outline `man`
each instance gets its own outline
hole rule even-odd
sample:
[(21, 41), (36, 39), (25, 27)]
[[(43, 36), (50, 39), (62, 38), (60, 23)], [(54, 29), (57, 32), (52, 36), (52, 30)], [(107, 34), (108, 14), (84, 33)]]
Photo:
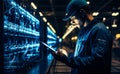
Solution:
[[(85, 0), (71, 0), (67, 7), (67, 14), (65, 18), (62, 20), (66, 21), (71, 20), (71, 22), (77, 25), (79, 24), (81, 29), (78, 35), (78, 39), (76, 43), (76, 47), (75, 49), (74, 56), (71, 57), (67, 56), (65, 49), (63, 52), (63, 49), (59, 51), (56, 53), (53, 52), (52, 54), (55, 58), (55, 59), (60, 61), (64, 63), (72, 68), (71, 74), (110, 74), (111, 62), (111, 52), (113, 39), (111, 34), (106, 28), (104, 24), (98, 19), (94, 18), (91, 14), (89, 7), (86, 2)], [(65, 55), (64, 53), (65, 51)]]

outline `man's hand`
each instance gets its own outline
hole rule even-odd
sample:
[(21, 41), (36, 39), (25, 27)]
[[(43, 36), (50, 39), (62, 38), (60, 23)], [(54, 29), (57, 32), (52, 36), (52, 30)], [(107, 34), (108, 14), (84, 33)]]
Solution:
[(68, 58), (68, 54), (66, 50), (64, 49), (60, 49), (59, 48), (58, 53), (61, 53), (67, 56)]
[(66, 60), (67, 60), (68, 56), (68, 54), (67, 54), (66, 50), (63, 49), (59, 49), (57, 52), (57, 53), (52, 52), (52, 56), (53, 55), (55, 59), (60, 61), (63, 62)]

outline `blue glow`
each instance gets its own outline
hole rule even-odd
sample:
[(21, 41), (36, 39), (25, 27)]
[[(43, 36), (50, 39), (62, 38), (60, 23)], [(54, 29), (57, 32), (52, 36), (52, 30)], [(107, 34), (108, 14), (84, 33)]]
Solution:
[(16, 6), (16, 3), (12, 1), (11, 0), (11, 4), (14, 6)]
[(52, 47), (53, 46), (57, 43), (57, 37), (55, 33), (48, 27), (47, 28), (47, 44)]
[(39, 47), (39, 44), (30, 44), (24, 45), (25, 44), (18, 46), (13, 46), (10, 48), (8, 49), (10, 50), (23, 49), (36, 47)]
[[(56, 34), (48, 27), (47, 28), (47, 44), (55, 50), (57, 50), (58, 47), (56, 46), (58, 45), (57, 42), (58, 39)], [(48, 63), (49, 66), (51, 62), (52, 62), (53, 58), (53, 57), (50, 53), (49, 53), (47, 57)], [(48, 51), (50, 50), (48, 49), (47, 49)]]
[(48, 64), (49, 66), (52, 61), (53, 57), (50, 53), (47, 57), (48, 61)]
[(38, 34), (40, 33), (36, 31), (29, 28), (26, 28), (22, 26), (18, 26), (17, 24), (12, 23), (8, 21), (4, 21), (4, 29), (7, 30), (18, 32), (19, 32), (32, 35), (37, 36), (41, 36)]
[(62, 38), (59, 38), (59, 42), (61, 43), (62, 42)]
[(37, 19), (27, 11), (17, 4), (15, 2), (11, 1), (11, 5), (19, 9), (19, 12), (24, 15), (28, 17), (29, 18), (30, 18), (38, 24), (39, 22), (39, 20)]
[(48, 34), (47, 37), (48, 38), (53, 40), (57, 40), (56, 37), (54, 37)]
[(29, 66), (36, 63), (33, 63), (37, 61), (40, 60), (40, 43), (39, 45), (40, 35), (41, 37), (39, 30), (40, 32), (41, 27), (40, 26), (40, 21), (37, 19), (27, 11), (20, 6), (13, 1), (15, 0), (4, 0), (5, 5), (4, 8), (5, 6), (4, 19), (4, 42), (5, 40), (4, 45), (4, 68), (6, 73), (4, 74), (12, 73), (10, 74), (15, 74), (19, 69), (23, 69), (26, 65)]
[(57, 37), (55, 33), (48, 27), (47, 26), (48, 35), (50, 35), (54, 37), (55, 39)]
[(56, 41), (53, 41), (49, 40), (48, 39), (47, 44), (56, 44)]

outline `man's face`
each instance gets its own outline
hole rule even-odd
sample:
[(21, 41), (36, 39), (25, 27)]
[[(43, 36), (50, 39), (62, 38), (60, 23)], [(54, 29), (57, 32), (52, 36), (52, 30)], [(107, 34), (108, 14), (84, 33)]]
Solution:
[(83, 26), (83, 21), (79, 18), (75, 17), (77, 16), (73, 16), (69, 19), (71, 19), (71, 22), (70, 23), (74, 25), (78, 25), (79, 27)]

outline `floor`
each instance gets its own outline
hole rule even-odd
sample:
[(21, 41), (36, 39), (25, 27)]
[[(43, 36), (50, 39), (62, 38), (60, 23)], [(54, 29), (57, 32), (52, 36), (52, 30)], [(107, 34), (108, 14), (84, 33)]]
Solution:
[(117, 58), (117, 59), (113, 57), (112, 60), (112, 65), (111, 70), (111, 74), (120, 74), (120, 58)]

